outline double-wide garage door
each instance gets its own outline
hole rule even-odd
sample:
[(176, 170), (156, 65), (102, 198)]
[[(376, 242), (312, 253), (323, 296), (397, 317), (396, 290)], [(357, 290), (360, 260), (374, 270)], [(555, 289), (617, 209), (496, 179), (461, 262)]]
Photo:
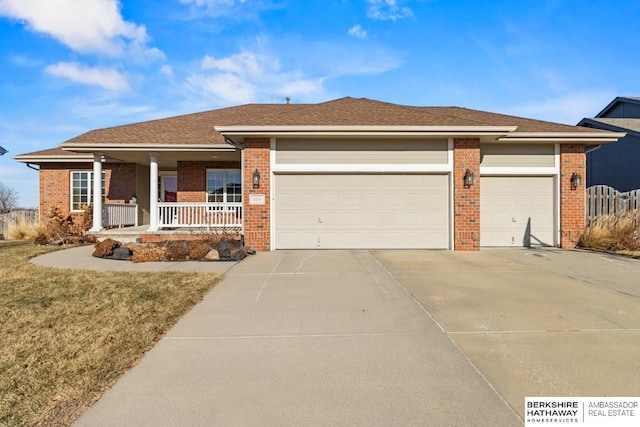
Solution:
[(307, 249), (316, 248), (337, 249), (449, 248), (449, 175), (404, 174), (286, 174), (275, 176), (275, 245), (277, 249)]

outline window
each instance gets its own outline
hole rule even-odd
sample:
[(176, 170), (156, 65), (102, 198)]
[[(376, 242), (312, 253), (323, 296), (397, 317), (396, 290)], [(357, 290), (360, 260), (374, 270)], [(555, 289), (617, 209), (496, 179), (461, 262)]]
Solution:
[[(78, 211), (82, 210), (82, 206), (92, 204), (93, 198), (92, 191), (93, 193), (93, 172), (89, 171), (71, 171), (71, 211)], [(101, 182), (102, 192), (102, 200), (105, 201), (105, 186), (106, 176), (105, 171), (102, 171), (102, 178)]]
[(240, 170), (207, 170), (207, 202), (214, 203), (238, 203), (242, 202), (242, 179)]

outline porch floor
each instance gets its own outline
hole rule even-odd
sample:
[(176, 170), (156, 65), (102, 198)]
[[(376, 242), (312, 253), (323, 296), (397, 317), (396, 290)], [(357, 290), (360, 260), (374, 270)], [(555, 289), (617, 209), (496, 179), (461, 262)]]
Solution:
[[(99, 240), (103, 240), (109, 238), (126, 243), (131, 242), (153, 242), (169, 240), (194, 240), (209, 236), (213, 236), (219, 234), (229, 234), (229, 229), (219, 230), (204, 227), (200, 228), (188, 227), (180, 228), (167, 228), (154, 231), (148, 231), (149, 225), (130, 226), (119, 228), (106, 229), (96, 232), (88, 232), (88, 234), (93, 235)], [(237, 230), (238, 237), (241, 233)]]

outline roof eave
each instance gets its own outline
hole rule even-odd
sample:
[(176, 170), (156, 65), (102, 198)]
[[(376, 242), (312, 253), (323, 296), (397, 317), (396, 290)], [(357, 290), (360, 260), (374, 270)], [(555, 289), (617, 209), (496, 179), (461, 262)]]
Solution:
[(68, 156), (60, 155), (17, 155), (12, 157), (15, 160), (22, 163), (32, 163), (36, 164), (41, 163), (81, 163), (92, 162), (94, 156), (90, 155), (66, 155)]
[(63, 150), (81, 153), (96, 153), (110, 151), (137, 151), (160, 152), (183, 151), (235, 151), (234, 147), (228, 144), (156, 144), (146, 143), (140, 144), (118, 143), (70, 143), (66, 142), (59, 145)]
[(520, 132), (507, 135), (498, 139), (498, 141), (505, 142), (539, 142), (568, 143), (591, 144), (604, 144), (616, 142), (627, 134), (622, 132), (583, 132), (579, 133), (561, 132), (554, 133), (544, 132)]

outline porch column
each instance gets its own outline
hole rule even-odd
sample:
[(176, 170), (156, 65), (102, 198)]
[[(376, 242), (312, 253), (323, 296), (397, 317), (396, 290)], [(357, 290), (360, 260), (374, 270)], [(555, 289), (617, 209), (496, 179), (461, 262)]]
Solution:
[(96, 232), (102, 230), (102, 169), (101, 162), (103, 157), (99, 154), (94, 154), (93, 158), (93, 227), (88, 231)]
[(158, 165), (157, 156), (152, 154), (150, 157), (150, 215), (150, 223), (148, 231), (158, 231), (158, 205)]

